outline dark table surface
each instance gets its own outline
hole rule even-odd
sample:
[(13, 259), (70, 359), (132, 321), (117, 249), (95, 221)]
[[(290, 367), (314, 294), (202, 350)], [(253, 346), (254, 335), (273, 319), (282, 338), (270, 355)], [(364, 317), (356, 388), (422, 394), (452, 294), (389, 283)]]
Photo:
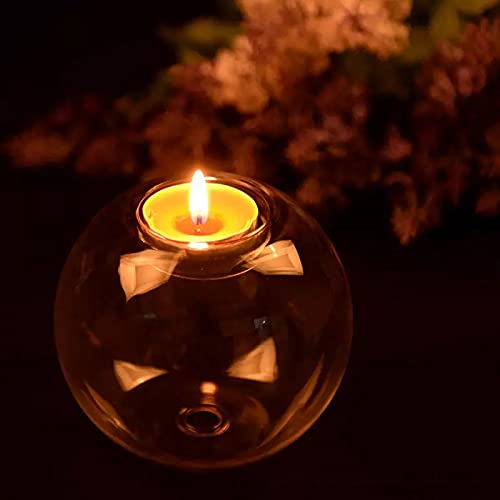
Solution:
[(451, 221), (442, 229), (405, 248), (400, 246), (381, 222), (361, 210), (343, 221), (332, 221), (331, 236), (344, 263), (351, 283), (355, 310), (355, 331), (350, 365), (335, 399), (315, 425), (298, 441), (274, 457), (245, 468), (209, 474), (187, 473), (166, 469), (133, 456), (112, 443), (93, 426), (74, 401), (60, 371), (53, 341), (52, 309), (58, 276), (71, 245), (95, 212), (126, 187), (126, 182), (113, 180), (78, 180), (63, 174), (30, 174), (17, 172), (4, 175), (1, 182), (2, 230), (2, 280), (0, 308), (0, 360), (3, 386), (2, 411), (3, 451), (1, 487), (2, 498), (100, 499), (187, 498), (233, 499), (308, 498), (409, 498), (496, 498), (499, 463), (500, 315), (500, 223), (475, 221), (466, 217)]

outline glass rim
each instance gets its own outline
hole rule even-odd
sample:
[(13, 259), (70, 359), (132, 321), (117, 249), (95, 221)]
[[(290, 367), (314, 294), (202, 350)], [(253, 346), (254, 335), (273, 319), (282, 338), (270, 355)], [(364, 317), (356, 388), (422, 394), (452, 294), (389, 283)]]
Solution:
[[(229, 249), (236, 246), (243, 245), (258, 238), (270, 228), (272, 209), (272, 196), (265, 186), (257, 181), (234, 174), (223, 172), (208, 171), (205, 177), (207, 183), (221, 183), (239, 189), (252, 197), (258, 207), (258, 214), (256, 227), (242, 234), (215, 241), (208, 241), (204, 245), (202, 254), (218, 249)], [(180, 178), (182, 179), (160, 181), (147, 191), (139, 202), (135, 213), (140, 233), (148, 243), (163, 246), (173, 247), (179, 250), (187, 250), (194, 253), (199, 251), (188, 243), (169, 238), (151, 228), (144, 214), (144, 205), (151, 196), (163, 189), (176, 185), (189, 183), (192, 179)]]

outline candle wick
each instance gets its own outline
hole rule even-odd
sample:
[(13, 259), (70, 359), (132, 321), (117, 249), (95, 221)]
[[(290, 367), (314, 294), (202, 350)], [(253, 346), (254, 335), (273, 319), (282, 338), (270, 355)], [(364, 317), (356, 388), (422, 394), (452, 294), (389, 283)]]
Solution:
[(200, 214), (196, 215), (195, 219), (195, 223), (196, 225), (200, 225), (203, 224), (203, 219), (202, 215), (198, 215)]

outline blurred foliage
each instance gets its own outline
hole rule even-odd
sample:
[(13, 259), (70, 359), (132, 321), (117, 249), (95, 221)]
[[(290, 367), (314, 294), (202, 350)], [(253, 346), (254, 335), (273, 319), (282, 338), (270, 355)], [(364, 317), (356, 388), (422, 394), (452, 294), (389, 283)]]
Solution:
[(460, 12), (466, 14), (477, 15), (481, 15), (488, 9), (495, 6), (497, 4), (497, 0), (448, 0), (449, 4), (454, 7)]
[(102, 175), (172, 176), (198, 162), (273, 182), (293, 192), (302, 203), (324, 207), (346, 207), (354, 191), (386, 190), (392, 203), (392, 227), (402, 243), (407, 244), (421, 232), (437, 225), (447, 207), (456, 207), (467, 191), (476, 194), (476, 213), (491, 216), (500, 212), (500, 29), (498, 0), (320, 0), (218, 0), (219, 15), (209, 18), (198, 18), (181, 27), (161, 26), (158, 30), (159, 39), (175, 49), (179, 64), (161, 71), (148, 87), (139, 93), (123, 96), (111, 102), (87, 95), (67, 102), (4, 144), (2, 149), (19, 167), (72, 164), (79, 173)]
[(435, 10), (431, 17), (429, 28), (431, 38), (436, 41), (445, 40), (453, 40), (457, 39), (461, 31), (461, 21), (458, 10), (447, 2), (442, 2)]
[(168, 71), (162, 71), (156, 75), (154, 79), (148, 87), (142, 91), (135, 94), (127, 95), (120, 98), (115, 101), (114, 106), (115, 110), (127, 120), (131, 123), (135, 123), (140, 121), (159, 108), (164, 105), (170, 96), (171, 92), (171, 78)]
[(220, 47), (229, 46), (233, 39), (240, 31), (240, 24), (236, 21), (229, 21), (211, 18), (199, 18), (182, 27), (178, 28), (174, 28), (167, 26), (163, 26), (159, 28), (158, 32), (161, 39), (175, 47), (177, 51), (179, 62), (188, 64), (201, 61), (203, 58), (213, 56)]
[(400, 56), (401, 61), (413, 64), (417, 64), (428, 58), (437, 43), (443, 40), (457, 40), (466, 22), (476, 19), (488, 10), (498, 4), (498, 0), (416, 0), (414, 4), (412, 13), (409, 19), (411, 25), (410, 42), (407, 48)]
[(229, 46), (233, 40), (241, 31), (241, 14), (236, 2), (232, 0), (215, 0), (217, 17), (199, 17), (180, 27), (174, 27), (167, 25), (163, 25), (158, 28), (158, 37), (167, 44), (175, 48), (178, 58), (178, 62), (188, 64), (197, 63), (205, 58), (214, 56), (218, 49)]

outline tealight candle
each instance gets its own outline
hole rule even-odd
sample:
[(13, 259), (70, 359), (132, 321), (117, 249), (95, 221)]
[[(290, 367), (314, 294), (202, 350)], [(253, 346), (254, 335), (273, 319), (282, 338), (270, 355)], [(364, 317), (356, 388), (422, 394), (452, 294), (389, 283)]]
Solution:
[(258, 210), (257, 205), (253, 198), (244, 192), (234, 187), (216, 182), (207, 182), (202, 172), (198, 169), (193, 176), (191, 183), (184, 183), (168, 186), (153, 193), (144, 202), (142, 208), (142, 214), (149, 227), (155, 234), (172, 241), (180, 243), (187, 243), (189, 247), (202, 249), (209, 243), (232, 239), (245, 234), (254, 228), (258, 217)]

